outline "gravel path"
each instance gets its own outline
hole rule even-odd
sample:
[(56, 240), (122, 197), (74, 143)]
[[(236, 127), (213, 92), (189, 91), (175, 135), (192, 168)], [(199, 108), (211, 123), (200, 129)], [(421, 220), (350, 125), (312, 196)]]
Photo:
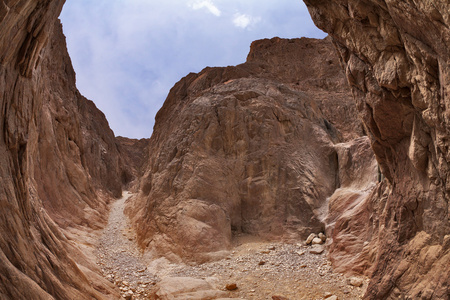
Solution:
[(126, 200), (133, 194), (124, 191), (124, 196), (113, 203), (111, 207), (108, 223), (104, 230), (99, 242), (97, 249), (97, 262), (106, 278), (117, 285), (121, 289), (122, 295), (126, 298), (133, 295), (132, 299), (148, 299), (146, 292), (149, 286), (155, 284), (157, 280), (155, 276), (148, 271), (143, 261), (135, 243), (135, 238), (131, 229), (123, 212)]
[(361, 299), (367, 286), (367, 280), (360, 280), (362, 287), (350, 284), (349, 279), (341, 274), (334, 272), (325, 254), (316, 254), (310, 253), (311, 247), (300, 243), (270, 243), (262, 241), (255, 237), (243, 235), (235, 237), (235, 246), (228, 257), (218, 261), (195, 265), (173, 264), (162, 258), (145, 262), (137, 248), (134, 235), (123, 212), (126, 201), (132, 194), (124, 191), (124, 197), (112, 203), (108, 224), (105, 228), (99, 242), (96, 253), (98, 264), (101, 268), (104, 276), (120, 288), (122, 295), (125, 299), (150, 299), (156, 289), (155, 284), (165, 277), (189, 277), (201, 279), (208, 279), (213, 282), (216, 289), (225, 290), (227, 284), (236, 284), (238, 288), (228, 292), (230, 298), (253, 299), (287, 299), (291, 300), (304, 299)]
[[(230, 255), (225, 259), (199, 265), (174, 267), (168, 275), (173, 276), (201, 278), (216, 278), (217, 288), (222, 289), (228, 284), (236, 284), (238, 289), (229, 293), (230, 298), (256, 299), (260, 300), (269, 299), (287, 299), (291, 300), (308, 299), (363, 299), (363, 295), (367, 286), (367, 280), (360, 278), (361, 287), (357, 287), (350, 284), (350, 279), (341, 274), (333, 272), (331, 264), (327, 259), (325, 254), (316, 254), (310, 253), (311, 247), (302, 244), (272, 243), (257, 241), (247, 241), (245, 235), (242, 244), (236, 246)], [(276, 295), (280, 298), (271, 298)]]

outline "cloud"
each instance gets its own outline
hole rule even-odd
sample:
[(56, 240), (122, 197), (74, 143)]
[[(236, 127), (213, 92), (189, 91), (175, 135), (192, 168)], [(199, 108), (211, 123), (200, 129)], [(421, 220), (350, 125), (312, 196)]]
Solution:
[(189, 6), (195, 10), (205, 8), (210, 11), (209, 12), (218, 17), (221, 15), (221, 11), (210, 1), (212, 0), (198, 0), (193, 3)]
[(254, 17), (249, 15), (238, 13), (236, 13), (233, 18), (233, 24), (237, 27), (243, 28), (244, 29), (257, 23), (261, 21), (261, 18), (259, 17)]
[(235, 65), (245, 61), (252, 40), (277, 36), (290, 38), (304, 36), (326, 37), (313, 24), (303, 2), (288, 0), (269, 1), (251, 0), (173, 0), (159, 1), (137, 0), (118, 1), (104, 0), (67, 1), (61, 15), (67, 40), (69, 51), (77, 76), (77, 86), (82, 94), (95, 101), (96, 105), (104, 112), (115, 134), (134, 138), (149, 137), (152, 132), (155, 115), (162, 105), (171, 87), (181, 78), (192, 72), (198, 72), (206, 66), (222, 66)]

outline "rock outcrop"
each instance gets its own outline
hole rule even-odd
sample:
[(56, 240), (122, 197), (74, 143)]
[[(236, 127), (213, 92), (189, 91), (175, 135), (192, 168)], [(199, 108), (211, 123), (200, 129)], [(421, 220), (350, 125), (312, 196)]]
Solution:
[(132, 190), (137, 188), (138, 183), (144, 172), (146, 164), (148, 161), (149, 151), (148, 153), (149, 139), (143, 138), (138, 140), (119, 136), (115, 140), (119, 143), (119, 147), (120, 157), (122, 162), (122, 166), (128, 166), (122, 168), (121, 176), (122, 184), (127, 190)]
[(109, 199), (121, 194), (121, 167), (118, 146), (103, 114), (89, 101), (80, 95), (75, 86), (75, 76), (66, 48), (61, 26), (57, 18), (65, 1), (33, 0), (0, 1), (0, 108), (0, 229), (0, 299), (99, 299), (118, 296), (112, 285), (101, 277), (93, 264), (77, 247), (74, 241), (80, 237), (77, 233), (81, 229), (86, 231), (101, 227), (104, 223)]
[[(409, 299), (450, 299), (450, 216), (449, 195), (450, 187), (449, 124), (450, 50), (450, 4), (446, 1), (429, 0), (419, 1), (377, 1), (373, 0), (353, 1), (342, 0), (324, 1), (304, 0), (317, 26), (330, 34), (336, 47), (357, 103), (357, 108), (366, 128), (385, 180), (368, 199), (367, 225), (349, 220), (344, 228), (366, 241), (366, 249), (374, 249), (365, 253), (366, 259), (374, 264), (369, 274), (372, 278), (366, 295), (368, 299), (404, 298)], [(348, 254), (361, 255), (361, 248), (347, 249)]]
[[(140, 193), (128, 209), (128, 214), (134, 220), (140, 246), (156, 256), (163, 255), (173, 260), (184, 258), (200, 261), (215, 257), (231, 246), (233, 233), (245, 233), (269, 238), (304, 239), (309, 233), (324, 231), (327, 210), (327, 198), (341, 185), (339, 159), (339, 144), (361, 135), (363, 131), (357, 119), (352, 99), (334, 49), (328, 40), (299, 39), (287, 40), (275, 38), (253, 42), (247, 63), (235, 67), (207, 68), (198, 74), (189, 74), (172, 88), (164, 105), (158, 113), (149, 148), (149, 164), (140, 184)], [(369, 150), (369, 159), (375, 159)]]

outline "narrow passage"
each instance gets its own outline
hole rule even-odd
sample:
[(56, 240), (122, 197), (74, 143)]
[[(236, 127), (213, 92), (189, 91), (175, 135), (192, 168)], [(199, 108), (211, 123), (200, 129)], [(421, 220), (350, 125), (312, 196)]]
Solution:
[[(253, 300), (287, 299), (291, 300), (308, 299), (361, 299), (367, 286), (367, 279), (356, 285), (349, 283), (349, 278), (334, 272), (324, 253), (314, 254), (311, 247), (301, 242), (297, 243), (271, 242), (263, 241), (256, 237), (242, 235), (234, 238), (235, 246), (228, 256), (220, 260), (201, 264), (174, 264), (163, 258), (158, 258), (145, 262), (137, 247), (134, 234), (123, 212), (126, 200), (133, 194), (124, 191), (124, 197), (112, 203), (108, 224), (105, 228), (99, 242), (97, 249), (97, 262), (106, 278), (118, 286), (124, 299), (150, 299), (160, 287), (178, 294), (178, 299), (214, 299), (223, 297), (189, 297), (194, 294), (200, 295), (222, 291), (227, 292), (229, 298)], [(168, 278), (179, 278), (183, 284), (174, 286), (161, 284)], [(200, 279), (205, 281), (209, 290), (204, 291), (196, 285)], [(226, 284), (234, 283), (238, 288), (232, 291), (227, 291)], [(183, 288), (187, 290), (184, 295)], [(196, 283), (190, 286), (192, 282)]]
[(135, 242), (135, 238), (124, 214), (125, 201), (133, 194), (129, 192), (124, 192), (122, 198), (115, 201), (111, 206), (110, 214), (107, 225), (104, 230), (99, 242), (97, 249), (97, 262), (106, 278), (117, 285), (120, 289), (122, 294), (125, 298), (140, 299), (148, 299), (147, 292), (150, 286), (154, 285), (156, 281), (156, 277), (148, 271), (141, 258), (141, 256)]

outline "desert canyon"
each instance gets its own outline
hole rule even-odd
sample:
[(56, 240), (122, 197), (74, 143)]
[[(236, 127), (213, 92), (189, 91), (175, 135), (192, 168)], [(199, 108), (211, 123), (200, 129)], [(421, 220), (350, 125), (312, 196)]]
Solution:
[(207, 67), (202, 72), (189, 74), (173, 86), (157, 115), (151, 139), (136, 140), (115, 136), (102, 112), (78, 91), (59, 16), (65, 0), (0, 0), (0, 299), (383, 299), (450, 299), (450, 107), (450, 2), (443, 0), (304, 0), (317, 27), (329, 34), (324, 40), (269, 38), (252, 42), (246, 62), (232, 67)]

